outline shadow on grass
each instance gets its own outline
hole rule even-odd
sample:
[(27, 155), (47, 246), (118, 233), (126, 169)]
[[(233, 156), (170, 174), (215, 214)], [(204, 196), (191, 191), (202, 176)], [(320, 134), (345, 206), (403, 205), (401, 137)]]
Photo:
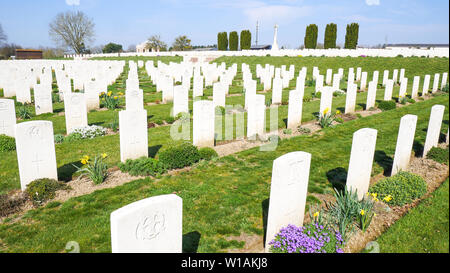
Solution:
[(285, 122), (285, 124), (286, 129), (288, 125), (288, 121), (286, 117), (285, 119), (283, 119), (284, 124)]
[(347, 171), (344, 167), (339, 167), (334, 169), (327, 171), (326, 175), (328, 180), (337, 191), (343, 191), (345, 188), (347, 177)]
[(182, 238), (182, 253), (197, 253), (198, 248), (201, 235), (198, 231), (194, 231), (183, 235)]
[(76, 167), (80, 168), (82, 165), (80, 161), (75, 161), (77, 162), (72, 162), (64, 165), (58, 168), (57, 170), (58, 176), (58, 180), (68, 182), (72, 180), (72, 177), (74, 173), (78, 170)]
[(382, 167), (384, 171), (383, 174), (386, 176), (390, 176), (392, 168), (393, 162), (393, 158), (388, 156), (384, 151), (377, 150), (376, 152), (375, 150), (374, 160)]
[(163, 145), (157, 145), (149, 147), (148, 146), (148, 151), (149, 157), (150, 157), (154, 158), (162, 146)]
[(343, 107), (337, 107), (336, 110), (338, 110), (342, 113), (345, 113), (345, 108)]
[(367, 103), (358, 103), (358, 105), (362, 107), (363, 110), (365, 110), (367, 105), (365, 104)]
[(263, 244), (265, 248), (266, 237), (267, 229), (267, 227), (268, 211), (269, 207), (269, 203), (270, 199), (269, 198), (264, 200), (263, 200), (261, 204), (262, 208), (263, 229)]
[(414, 152), (416, 158), (417, 157), (421, 157), (423, 154), (424, 147), (422, 143), (416, 140), (414, 140), (413, 144), (413, 148), (412, 148)]

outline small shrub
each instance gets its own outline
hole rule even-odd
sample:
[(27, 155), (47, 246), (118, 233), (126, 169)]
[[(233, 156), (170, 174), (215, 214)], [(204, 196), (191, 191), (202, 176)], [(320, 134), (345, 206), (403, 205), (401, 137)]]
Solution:
[(27, 185), (25, 192), (35, 206), (39, 206), (46, 201), (51, 199), (55, 197), (55, 192), (61, 189), (65, 189), (69, 188), (65, 184), (52, 179), (45, 178), (39, 179), (32, 182)]
[(299, 132), (303, 134), (310, 134), (311, 132), (311, 130), (310, 129), (305, 127), (299, 126), (297, 130)]
[(308, 79), (305, 81), (305, 85), (309, 87), (314, 86), (315, 86), (316, 82), (314, 79)]
[(312, 97), (309, 95), (304, 95), (303, 100), (303, 102), (308, 102), (312, 100)]
[(218, 156), (217, 152), (213, 149), (208, 147), (203, 147), (205, 148), (201, 148), (197, 151), (199, 151), (200, 159), (209, 161), (210, 160), (214, 158), (217, 158)]
[(59, 93), (52, 93), (52, 103), (57, 103), (61, 102), (60, 96)]
[(283, 134), (289, 135), (292, 134), (292, 129), (283, 129)]
[(408, 97), (407, 102), (412, 104), (416, 102), (414, 99), (410, 98), (409, 99)]
[(407, 98), (404, 96), (399, 98), (399, 103), (403, 105), (405, 105), (407, 102)]
[(339, 90), (335, 91), (334, 90), (333, 95), (334, 97), (338, 97), (346, 95), (346, 93), (342, 91), (337, 91)]
[(166, 123), (171, 124), (175, 122), (176, 118), (174, 117), (170, 117), (172, 116), (165, 118)]
[(30, 119), (32, 116), (31, 110), (26, 106), (22, 106), (17, 108), (17, 113), (19, 117), (19, 118), (24, 119)]
[(448, 147), (445, 149), (437, 147), (432, 147), (427, 154), (427, 158), (431, 159), (439, 163), (449, 165), (449, 147)]
[(0, 152), (5, 152), (12, 151), (16, 150), (15, 138), (11, 137), (4, 135), (0, 135)]
[(153, 158), (144, 157), (134, 160), (128, 159), (123, 163), (119, 163), (118, 168), (123, 172), (127, 172), (133, 176), (145, 176), (149, 175), (154, 176), (163, 174), (166, 170), (165, 165), (158, 160)]
[(321, 92), (319, 91), (312, 94), (313, 99), (314, 98), (321, 98)]
[(441, 91), (447, 93), (449, 93), (449, 84), (447, 83), (442, 89)]
[(410, 203), (416, 199), (422, 197), (426, 193), (427, 189), (427, 185), (423, 178), (417, 175), (411, 173), (405, 172), (400, 172), (395, 175), (391, 177), (385, 178), (381, 180), (369, 189), (369, 193), (376, 193), (379, 199), (386, 203), (396, 206), (401, 206)]
[(276, 234), (275, 239), (268, 243), (271, 245), (270, 250), (273, 253), (343, 253), (342, 249), (344, 242), (339, 232), (335, 232), (331, 227), (325, 227), (317, 223), (305, 225), (304, 227), (298, 227), (293, 225), (289, 225), (286, 227), (281, 229), (279, 233)]
[(200, 156), (198, 148), (189, 143), (186, 142), (181, 144), (170, 147), (164, 150), (159, 153), (159, 160), (169, 169), (174, 169), (181, 168), (192, 165), (200, 160)]
[(158, 124), (156, 125), (160, 125), (164, 124), (164, 122), (161, 118), (156, 118), (154, 121), (154, 123)]
[(55, 136), (54, 134), (54, 142), (57, 144), (63, 143), (65, 138), (64, 136), (60, 134), (56, 134)]
[(396, 108), (396, 104), (394, 100), (393, 102), (392, 100), (390, 101), (382, 101), (378, 103), (378, 108), (382, 110), (382, 111), (386, 111), (391, 110)]

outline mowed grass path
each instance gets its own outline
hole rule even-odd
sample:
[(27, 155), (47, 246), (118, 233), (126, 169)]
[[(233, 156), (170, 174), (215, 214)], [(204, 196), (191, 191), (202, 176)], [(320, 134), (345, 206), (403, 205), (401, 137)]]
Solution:
[[(228, 66), (234, 63), (238, 63), (238, 73), (233, 84), (230, 88), (230, 93), (240, 95), (227, 97), (226, 105), (244, 105), (244, 94), (242, 94), (242, 75), (240, 71), (242, 62), (250, 63), (254, 76), (256, 63), (264, 64), (269, 63), (277, 66), (294, 64), (296, 68), (296, 77), (302, 66), (308, 67), (308, 75), (311, 76), (313, 66), (317, 66), (321, 69), (321, 73), (325, 73), (325, 68), (333, 68), (337, 73), (337, 68), (342, 67), (347, 74), (349, 67), (362, 67), (364, 71), (372, 71), (376, 69), (380, 71), (379, 82), (383, 81), (381, 68), (390, 70), (402, 68), (406, 68), (406, 76), (440, 73), (448, 70), (448, 58), (348, 58), (294, 57), (223, 57), (216, 60), (216, 62), (226, 62)], [(68, 143), (56, 144), (56, 154), (59, 180), (67, 181), (72, 179), (76, 170), (72, 164), (78, 164), (81, 157), (85, 155), (95, 156), (97, 154), (105, 152), (109, 155), (107, 161), (110, 165), (116, 165), (120, 160), (119, 135), (112, 135)], [(16, 151), (0, 153), (0, 194), (20, 188)], [(174, 143), (170, 137), (170, 127), (149, 128), (149, 153), (153, 158), (159, 150)], [(125, 99), (121, 97), (120, 102), (121, 109), (102, 111), (95, 111), (88, 113), (88, 121), (90, 125), (106, 126), (118, 118), (118, 112), (125, 109)], [(54, 114), (46, 114), (35, 116), (30, 120), (52, 120), (55, 134), (65, 134), (65, 115), (57, 115), (64, 110), (63, 102), (54, 103)], [(140, 86), (144, 91), (144, 102), (162, 101), (161, 92), (156, 92), (156, 87), (152, 84), (144, 69), (139, 69)], [(171, 116), (172, 103), (167, 104), (146, 105), (149, 123), (166, 120)], [(302, 122), (314, 120), (321, 101), (317, 99), (303, 103)], [(181, 57), (131, 57), (127, 58), (100, 58), (104, 60), (144, 60), (163, 61), (164, 63), (182, 61)], [(114, 85), (110, 86), (108, 90), (114, 93), (125, 92), (125, 82), (128, 72), (128, 64), (127, 62), (124, 72)], [(278, 128), (286, 128), (288, 105), (278, 106)], [(345, 96), (333, 98), (332, 112), (339, 110), (343, 113), (345, 105)], [(356, 111), (364, 109), (367, 96), (367, 92), (357, 93)], [(289, 90), (294, 89), (296, 82), (295, 78), (290, 84), (290, 88), (283, 89), (283, 102), (287, 102)], [(270, 130), (270, 110), (266, 109), (266, 129)], [(385, 90), (380, 86), (377, 92), (377, 100), (382, 100)], [(204, 88), (205, 97), (195, 99), (204, 99), (208, 96), (212, 96), (212, 88)], [(314, 91), (314, 87), (305, 87), (305, 96), (310, 96)], [(272, 94), (270, 91), (265, 93), (257, 92), (266, 96), (266, 102), (271, 99)], [(394, 98), (398, 95), (399, 86), (395, 86), (393, 94)], [(191, 90), (189, 107), (191, 114), (193, 103)], [(225, 133), (224, 127), (226, 123), (222, 122), (222, 140)], [(345, 79), (341, 84), (341, 88), (347, 88)], [(412, 79), (410, 79), (408, 93), (412, 85)], [(34, 114), (34, 105), (29, 107)], [(259, 83), (258, 90), (263, 89)], [(373, 76), (369, 72), (369, 80)], [(190, 132), (192, 137), (192, 122)], [(58, 88), (54, 86), (54, 93)], [(0, 98), (3, 93), (0, 89)], [(25, 120), (18, 120), (19, 123)], [(219, 118), (216, 122), (220, 122)]]
[(380, 246), (380, 252), (385, 253), (449, 253), (449, 178), (429, 197), (421, 202), (418, 206), (414, 208), (406, 215), (400, 219), (376, 240)]
[[(209, 162), (202, 162), (190, 170), (174, 176), (165, 176), (158, 180), (148, 178), (135, 181), (114, 188), (97, 191), (91, 194), (71, 199), (63, 203), (52, 202), (46, 207), (29, 211), (24, 217), (17, 221), (8, 220), (0, 225), (0, 252), (63, 252), (67, 242), (74, 241), (79, 243), (82, 252), (110, 252), (110, 213), (123, 206), (142, 199), (163, 194), (175, 193), (183, 199), (183, 232), (184, 252), (219, 252), (242, 246), (243, 242), (231, 241), (226, 238), (231, 235), (238, 235), (242, 233), (263, 235), (263, 220), (267, 209), (273, 160), (284, 154), (295, 151), (304, 151), (312, 154), (312, 160), (309, 185), (309, 192), (332, 193), (332, 186), (327, 175), (338, 168), (347, 169), (350, 153), (353, 133), (362, 128), (373, 128), (378, 130), (376, 153), (373, 170), (374, 175), (389, 167), (395, 148), (400, 118), (407, 114), (418, 115), (415, 149), (419, 150), (425, 138), (431, 106), (442, 103), (446, 108), (442, 132), (446, 132), (449, 118), (448, 114), (449, 96), (445, 94), (426, 101), (352, 121), (324, 130), (322, 134), (295, 137), (281, 141), (275, 151), (263, 152), (255, 148)], [(308, 196), (308, 203), (315, 202), (315, 198)]]

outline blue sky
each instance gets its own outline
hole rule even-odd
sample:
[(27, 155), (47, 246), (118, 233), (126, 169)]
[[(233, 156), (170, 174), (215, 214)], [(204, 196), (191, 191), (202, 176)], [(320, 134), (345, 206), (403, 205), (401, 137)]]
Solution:
[(323, 42), (324, 31), (326, 24), (332, 22), (338, 25), (338, 44), (344, 44), (346, 23), (356, 22), (360, 23), (359, 45), (373, 45), (385, 43), (386, 37), (388, 43), (449, 43), (449, 0), (291, 0), (277, 1), (255, 0), (93, 0), (18, 0), (16, 1), (2, 1), (0, 12), (0, 23), (8, 36), (8, 41), (25, 47), (54, 46), (48, 34), (48, 25), (58, 12), (69, 10), (81, 10), (94, 20), (96, 36), (94, 45), (102, 45), (112, 42), (122, 44), (125, 49), (132, 44), (137, 44), (154, 34), (159, 34), (164, 41), (170, 45), (177, 35), (187, 35), (192, 41), (192, 45), (203, 45), (216, 44), (217, 32), (249, 29), (252, 33), (252, 43), (254, 43), (256, 20), (260, 20), (259, 44), (271, 44), (273, 37), (273, 27), (276, 22), (279, 26), (278, 44), (290, 48), (295, 48), (303, 44), (305, 29), (308, 24), (315, 23), (319, 28), (319, 42)]

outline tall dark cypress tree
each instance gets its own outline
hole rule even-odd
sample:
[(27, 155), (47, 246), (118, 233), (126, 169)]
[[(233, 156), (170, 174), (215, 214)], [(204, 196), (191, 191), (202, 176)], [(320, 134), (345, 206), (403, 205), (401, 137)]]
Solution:
[(311, 24), (307, 26), (304, 40), (304, 44), (305, 48), (311, 49), (315, 49), (317, 46), (317, 41), (318, 29), (317, 25), (313, 24)]
[(347, 26), (346, 30), (345, 43), (345, 48), (348, 49), (356, 49), (358, 43), (359, 31), (359, 24), (357, 23), (353, 23), (348, 25)]
[(238, 35), (236, 31), (231, 31), (229, 35), (229, 47), (230, 51), (237, 51), (238, 49)]
[(248, 30), (242, 30), (240, 36), (240, 44), (241, 50), (246, 50), (251, 48), (251, 32)]
[(327, 25), (325, 30), (324, 47), (325, 49), (332, 48), (336, 48), (337, 30), (337, 25), (333, 23), (331, 23)]
[(226, 51), (228, 48), (228, 41), (227, 32), (221, 32), (219, 33), (218, 34), (218, 43), (217, 41), (218, 50)]

